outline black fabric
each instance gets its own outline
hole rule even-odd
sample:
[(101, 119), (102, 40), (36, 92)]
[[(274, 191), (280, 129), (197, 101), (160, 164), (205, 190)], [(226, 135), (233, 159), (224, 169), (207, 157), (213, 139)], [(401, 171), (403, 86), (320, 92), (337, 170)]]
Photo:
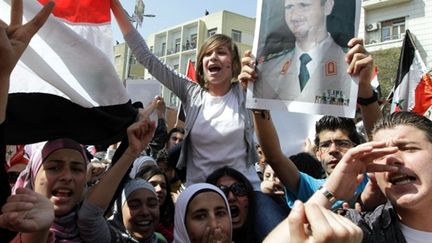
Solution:
[[(11, 193), (11, 190), (9, 185), (8, 178), (5, 167), (6, 160), (5, 155), (6, 155), (5, 132), (5, 126), (3, 122), (1, 125), (0, 123), (0, 209), (5, 204), (7, 199)], [(14, 238), (17, 232), (13, 232), (6, 229), (0, 228), (0, 239), (5, 240), (3, 241), (8, 242)]]
[(415, 54), (415, 45), (409, 30), (406, 30), (405, 36), (401, 50), (401, 51), (398, 68), (397, 75), (395, 82), (395, 88), (402, 82), (403, 78), (409, 71), (413, 61)]
[(168, 137), (167, 127), (165, 119), (159, 117), (158, 121), (154, 136), (153, 137), (149, 144), (149, 149), (145, 152), (149, 155), (156, 159), (157, 157), (158, 152), (164, 148), (167, 141)]
[(82, 144), (112, 144), (121, 140), (126, 133), (127, 127), (135, 121), (138, 110), (129, 102), (124, 104), (109, 106), (89, 108), (85, 108), (74, 103), (64, 98), (55, 95), (39, 93), (14, 93), (9, 96), (5, 126), (6, 132), (6, 144), (27, 144), (41, 141), (67, 137), (77, 141)]

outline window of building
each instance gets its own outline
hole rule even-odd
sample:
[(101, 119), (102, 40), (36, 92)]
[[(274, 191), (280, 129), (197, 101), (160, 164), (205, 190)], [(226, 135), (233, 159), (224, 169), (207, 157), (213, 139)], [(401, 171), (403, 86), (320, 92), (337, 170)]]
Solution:
[(164, 43), (166, 42), (162, 43), (161, 51), (161, 55), (165, 55), (166, 49), (166, 43)]
[(152, 46), (150, 46), (150, 52), (153, 53), (153, 51), (154, 47)]
[(404, 33), (405, 33), (405, 18), (399, 18), (397, 19), (389, 20), (381, 22), (381, 41), (385, 41), (392, 40), (400, 39), (402, 38)]
[(190, 45), (191, 45), (191, 49), (192, 49), (196, 48), (197, 38), (197, 34), (195, 34), (197, 33), (193, 34), (190, 36), (191, 40)]
[(132, 55), (130, 57), (130, 64), (132, 65), (137, 64), (137, 62), (136, 58)]
[(217, 28), (212, 28), (214, 29), (209, 29), (207, 35), (207, 37), (210, 37), (216, 34), (217, 30)]
[(120, 65), (122, 61), (122, 59), (121, 55), (116, 55), (115, 58), (115, 63), (116, 65)]
[(231, 33), (231, 35), (232, 39), (236, 42), (239, 42), (240, 44), (241, 40), (241, 33), (242, 35), (241, 31), (235, 30), (233, 29)]
[(176, 38), (178, 39), (175, 39), (175, 52), (179, 52), (180, 50), (181, 43), (181, 39), (180, 38)]
[(178, 106), (178, 101), (177, 96), (173, 93), (171, 91), (170, 96), (170, 100), (169, 98), (170, 104), (170, 106), (176, 106), (174, 107)]
[(176, 64), (174, 66), (173, 64), (173, 69), (177, 71), (179, 71), (179, 66), (180, 65)]

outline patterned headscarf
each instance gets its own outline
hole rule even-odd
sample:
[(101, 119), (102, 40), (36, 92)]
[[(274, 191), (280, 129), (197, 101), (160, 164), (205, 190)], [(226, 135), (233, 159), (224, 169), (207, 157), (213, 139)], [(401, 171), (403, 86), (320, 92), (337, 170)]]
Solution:
[(25, 150), (30, 154), (30, 158), (26, 168), (21, 172), (13, 189), (13, 194), (17, 188), (24, 187), (34, 190), (34, 185), (36, 176), (41, 167), (43, 163), (50, 154), (60, 149), (72, 149), (80, 152), (84, 159), (87, 166), (88, 161), (86, 154), (82, 146), (78, 143), (73, 140), (65, 138), (57, 139), (45, 142), (36, 143), (28, 146), (31, 146)]
[[(185, 189), (179, 196), (176, 202), (175, 208), (174, 235), (174, 239), (173, 243), (190, 243), (190, 241), (185, 224), (187, 208), (190, 202), (195, 196), (204, 191), (211, 191), (215, 192), (220, 195), (223, 199), (227, 208), (229, 218), (231, 223), (231, 213), (230, 213), (228, 201), (225, 196), (223, 192), (217, 187), (211, 184), (205, 183), (198, 183), (190, 186)], [(232, 238), (232, 230), (229, 232), (230, 236), (230, 241)], [(230, 228), (232, 229), (232, 224)]]
[[(60, 149), (72, 149), (78, 151), (83, 157), (87, 166), (88, 160), (85, 151), (81, 145), (73, 140), (65, 138), (57, 139), (45, 142), (42, 142), (26, 146), (26, 151), (30, 156), (29, 162), (27, 165), (26, 169), (21, 172), (13, 189), (14, 194), (17, 188), (24, 187), (34, 190), (36, 176), (42, 165), (49, 155)], [(78, 206), (77, 206), (67, 214), (60, 217), (56, 217), (50, 228), (50, 233), (48, 242), (75, 243), (82, 242), (79, 236), (79, 231), (76, 223), (77, 221), (77, 214)]]

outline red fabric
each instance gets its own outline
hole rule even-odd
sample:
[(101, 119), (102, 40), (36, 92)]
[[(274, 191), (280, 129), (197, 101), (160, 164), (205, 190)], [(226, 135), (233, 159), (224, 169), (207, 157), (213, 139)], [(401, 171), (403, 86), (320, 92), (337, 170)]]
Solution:
[(172, 224), (170, 227), (167, 227), (165, 226), (161, 223), (160, 222), (156, 229), (156, 232), (158, 232), (164, 236), (168, 242), (173, 242), (174, 239), (173, 226)]
[(432, 104), (432, 83), (431, 76), (425, 73), (422, 77), (415, 90), (415, 105), (412, 110), (412, 112), (416, 112), (418, 114), (423, 115), (428, 109)]
[(189, 58), (188, 63), (188, 64), (186, 72), (186, 76), (196, 83), (197, 79), (196, 81), (196, 73), (195, 68), (193, 63)]
[(6, 170), (8, 170), (15, 165), (20, 164), (25, 164), (25, 166), (28, 162), (28, 160), (24, 155), (24, 145), (9, 145), (7, 146), (6, 155), (6, 165), (5, 163)]
[[(102, 0), (56, 0), (55, 3), (56, 4), (53, 13), (55, 16), (66, 20), (73, 23), (92, 23), (97, 24), (110, 22), (111, 18), (110, 5), (110, 1)], [(41, 4), (45, 4), (50, 0), (38, 0)]]

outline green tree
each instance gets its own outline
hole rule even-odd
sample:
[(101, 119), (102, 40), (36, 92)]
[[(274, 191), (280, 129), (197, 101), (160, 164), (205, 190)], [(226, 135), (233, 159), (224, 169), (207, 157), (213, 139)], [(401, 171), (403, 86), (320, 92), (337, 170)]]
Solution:
[(376, 51), (371, 53), (378, 68), (378, 77), (380, 84), (382, 94), (382, 98), (386, 98), (393, 88), (397, 73), (401, 48), (391, 48), (383, 50)]

